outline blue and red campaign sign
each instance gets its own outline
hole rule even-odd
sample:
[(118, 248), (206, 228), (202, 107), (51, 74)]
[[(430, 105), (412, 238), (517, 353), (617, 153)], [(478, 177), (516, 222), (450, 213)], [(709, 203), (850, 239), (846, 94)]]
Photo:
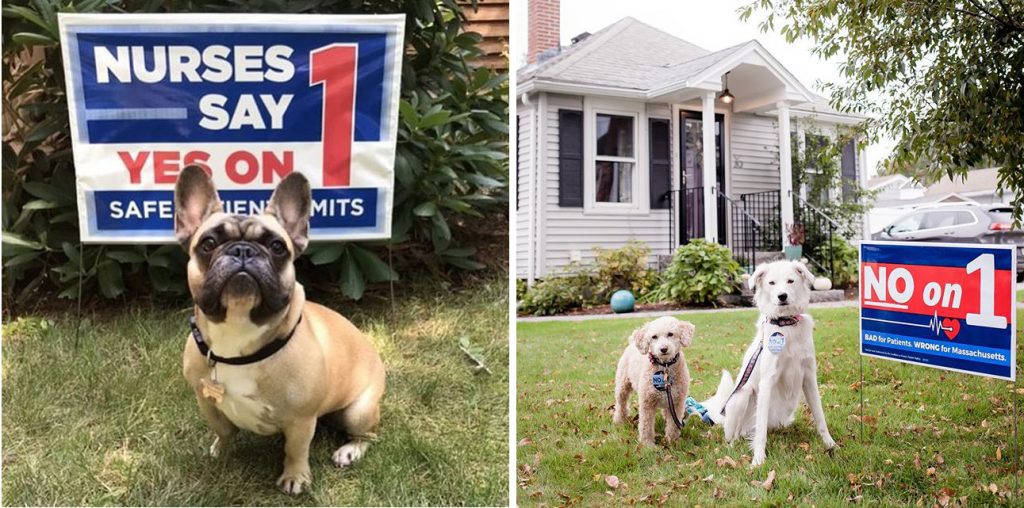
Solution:
[(380, 239), (390, 237), (404, 15), (344, 16), (261, 14), (63, 14), (59, 15), (75, 161), (82, 240), (89, 243), (173, 242), (173, 188), (180, 168), (193, 163), (208, 169), (219, 189), (225, 212), (242, 214), (261, 212), (277, 182), (293, 170), (306, 174), (313, 188), (312, 240)]
[(1015, 321), (1014, 302), (1016, 255), (1015, 245), (975, 245), (897, 242), (863, 242), (860, 248), (860, 267), (861, 353), (865, 355), (956, 371), (1010, 380), (1015, 380)]

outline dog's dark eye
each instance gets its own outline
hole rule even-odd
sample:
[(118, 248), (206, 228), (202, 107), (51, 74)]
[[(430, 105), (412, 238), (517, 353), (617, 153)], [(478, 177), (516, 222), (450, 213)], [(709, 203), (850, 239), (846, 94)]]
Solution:
[(794, 280), (790, 279), (786, 281), (788, 282), (786, 283), (790, 284), (794, 283)]
[(203, 251), (208, 253), (213, 251), (216, 247), (216, 241), (211, 237), (206, 237), (201, 243), (201, 247)]
[(672, 331), (671, 333), (670, 331), (667, 335), (668, 337), (672, 337), (673, 335)]
[(281, 255), (287, 253), (287, 248), (283, 241), (280, 240), (276, 240), (270, 244), (270, 249), (274, 254)]
[(770, 285), (775, 285), (775, 282), (774, 281), (770, 281), (769, 284)]
[(652, 336), (652, 339), (657, 339), (658, 337), (659, 336), (656, 335)]

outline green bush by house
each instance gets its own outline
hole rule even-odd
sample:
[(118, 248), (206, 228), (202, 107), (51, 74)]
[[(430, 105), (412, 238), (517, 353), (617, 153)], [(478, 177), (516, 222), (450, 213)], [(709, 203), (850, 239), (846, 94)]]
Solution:
[(730, 249), (726, 246), (708, 242), (699, 238), (677, 249), (669, 266), (664, 274), (664, 281), (654, 295), (658, 300), (675, 302), (681, 304), (696, 304), (700, 305), (715, 304), (719, 296), (735, 289), (743, 270), (733, 258)]

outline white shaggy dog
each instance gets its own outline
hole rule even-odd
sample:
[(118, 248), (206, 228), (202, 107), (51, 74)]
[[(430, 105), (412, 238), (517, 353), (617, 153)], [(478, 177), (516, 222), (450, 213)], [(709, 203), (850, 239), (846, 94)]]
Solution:
[[(803, 264), (795, 261), (778, 261), (759, 266), (747, 283), (755, 292), (755, 301), (761, 313), (757, 325), (757, 334), (745, 353), (740, 368), (739, 379), (735, 384), (728, 371), (724, 371), (716, 394), (703, 404), (714, 421), (724, 425), (724, 437), (729, 443), (741, 436), (752, 438), (752, 468), (760, 465), (765, 461), (767, 430), (787, 426), (792, 423), (802, 394), (809, 405), (817, 430), (827, 450), (837, 446), (827, 428), (817, 382), (817, 369), (813, 339), (813, 321), (805, 311), (809, 302), (809, 287), (813, 282), (813, 276)], [(756, 357), (754, 365), (750, 367), (751, 357)]]
[(666, 423), (665, 439), (670, 443), (679, 437), (680, 431), (672, 419), (666, 393), (655, 388), (653, 378), (656, 372), (663, 371), (670, 381), (675, 412), (680, 419), (685, 418), (685, 401), (688, 394), (690, 379), (682, 349), (691, 344), (695, 328), (693, 324), (670, 317), (661, 317), (642, 326), (634, 331), (618, 362), (615, 384), (615, 395), (616, 399), (613, 421), (618, 424), (627, 422), (629, 397), (632, 391), (637, 391), (639, 406), (639, 440), (641, 444), (651, 446), (655, 445), (655, 421), (657, 409), (661, 409)]

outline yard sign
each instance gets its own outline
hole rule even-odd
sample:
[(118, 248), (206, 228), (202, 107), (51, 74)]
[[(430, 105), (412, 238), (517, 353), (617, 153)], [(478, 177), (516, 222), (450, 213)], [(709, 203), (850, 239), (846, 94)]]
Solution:
[(868, 356), (1015, 381), (1015, 331), (1014, 290), (1016, 254), (1014, 245), (976, 245), (896, 242), (863, 242), (860, 248), (860, 271), (861, 353)]
[(313, 188), (312, 240), (349, 240), (390, 238), (404, 15), (372, 16), (334, 16), (267, 14), (61, 14), (59, 18), (77, 179), (77, 194), (82, 242), (105, 243), (173, 242), (173, 187), (181, 167), (196, 163), (209, 170), (220, 192), (225, 212), (239, 214), (261, 213), (275, 184), (293, 170), (306, 174)]

